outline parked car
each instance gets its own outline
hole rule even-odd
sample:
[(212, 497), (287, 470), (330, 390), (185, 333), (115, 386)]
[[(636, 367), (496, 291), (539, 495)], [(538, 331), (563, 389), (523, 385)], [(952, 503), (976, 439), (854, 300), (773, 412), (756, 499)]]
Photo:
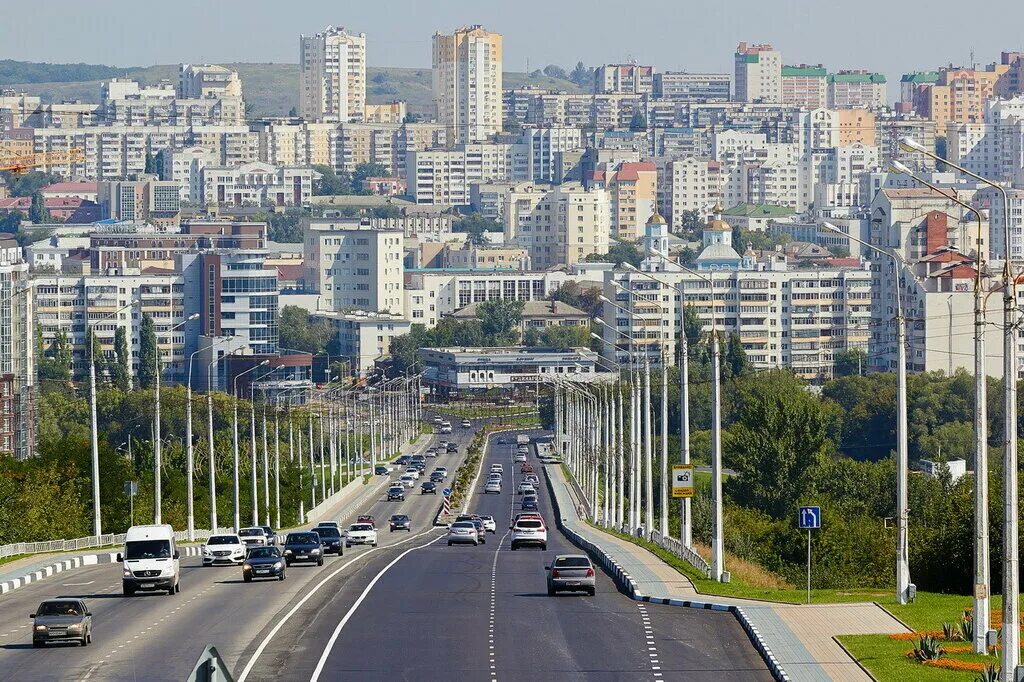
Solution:
[[(180, 562), (173, 529), (169, 524), (132, 526), (126, 533), (124, 550), (117, 555), (117, 561), (122, 563), (122, 587), (124, 596), (132, 596), (137, 591), (166, 590), (169, 595), (173, 595), (179, 591)], [(236, 535), (232, 535), (236, 542), (242, 556), (244, 556), (244, 548)]]
[(32, 647), (41, 647), (48, 642), (75, 642), (86, 647), (92, 640), (92, 614), (83, 600), (72, 598), (44, 600), (30, 617), (33, 621), (32, 636)]
[(377, 547), (377, 532), (374, 525), (369, 523), (356, 523), (350, 525), (345, 537), (346, 547), (350, 546), (354, 544), (368, 544), (374, 547)]
[(560, 591), (583, 591), (594, 597), (596, 590), (596, 578), (594, 568), (589, 558), (585, 555), (559, 555), (552, 561), (551, 565), (544, 567), (548, 571), (547, 580), (547, 592), (549, 596), (553, 596)]
[(401, 484), (392, 484), (387, 490), (387, 501), (396, 500), (405, 501), (405, 487)]
[(449, 528), (447, 539), (448, 546), (455, 544), (473, 544), (475, 547), (479, 542), (478, 533), (475, 524), (471, 521), (455, 521)]
[(319, 533), (311, 531), (290, 532), (285, 539), (283, 554), (287, 566), (299, 561), (316, 563), (319, 567), (323, 565), (323, 549)]
[(466, 429), (471, 428), (472, 425), (469, 419), (463, 419), (460, 425), (462, 428)]
[(250, 549), (242, 566), (244, 582), (250, 582), (255, 578), (276, 578), (282, 581), (286, 579), (286, 562), (277, 547), (271, 547), (263, 546)]
[(203, 566), (211, 566), (219, 564), (238, 565), (243, 562), (247, 549), (241, 538), (234, 534), (211, 535), (201, 547)]
[(396, 530), (404, 530), (411, 533), (411, 520), (406, 514), (397, 514), (392, 516), (389, 523), (390, 527), (390, 532), (394, 532)]
[(436, 482), (430, 481), (426, 481), (421, 484), (421, 494), (437, 494), (437, 486)]

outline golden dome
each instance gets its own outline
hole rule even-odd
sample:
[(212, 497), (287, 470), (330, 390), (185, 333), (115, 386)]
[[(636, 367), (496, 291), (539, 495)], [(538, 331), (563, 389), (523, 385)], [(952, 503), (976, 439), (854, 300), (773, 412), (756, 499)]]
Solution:
[(731, 226), (723, 220), (719, 219), (714, 219), (709, 221), (705, 229), (709, 231), (716, 231), (731, 232), (732, 230)]
[(663, 216), (659, 212), (655, 211), (648, 220), (646, 224), (667, 224), (667, 222)]

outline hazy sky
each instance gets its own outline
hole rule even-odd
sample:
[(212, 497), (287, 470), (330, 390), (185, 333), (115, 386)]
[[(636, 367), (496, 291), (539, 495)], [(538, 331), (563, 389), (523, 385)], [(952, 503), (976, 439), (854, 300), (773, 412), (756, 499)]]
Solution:
[[(972, 49), (979, 64), (998, 60), (1000, 49), (1024, 49), (1024, 1), (898, 0), (809, 1), (785, 0), (636, 0), (611, 2), (607, 0), (363, 0), (357, 3), (326, 0), (179, 0), (167, 3), (149, 0), (0, 0), (0, 59), (100, 63), (127, 66), (188, 62), (297, 62), (297, 34), (313, 33), (329, 23), (367, 34), (369, 65), (430, 67), (431, 33), (477, 22), (505, 36), (505, 70), (519, 71), (555, 63), (565, 66), (623, 61), (631, 57), (662, 70), (731, 71), (733, 50), (738, 41), (772, 42), (788, 64), (821, 62), (830, 68), (866, 68), (886, 73), (891, 83), (906, 71), (932, 68), (947, 63), (968, 64)], [(977, 16), (966, 16), (972, 8), (978, 8)]]

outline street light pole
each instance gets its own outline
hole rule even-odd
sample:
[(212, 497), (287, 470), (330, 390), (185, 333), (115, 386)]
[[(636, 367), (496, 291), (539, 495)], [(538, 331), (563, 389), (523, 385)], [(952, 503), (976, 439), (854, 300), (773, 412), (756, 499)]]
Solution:
[(248, 373), (262, 366), (269, 364), (269, 360), (263, 360), (262, 362), (241, 372), (234, 377), (233, 382), (233, 465), (233, 514), (234, 530), (236, 534), (240, 528), (240, 506), (239, 473), (239, 445), (238, 422), (238, 379)]

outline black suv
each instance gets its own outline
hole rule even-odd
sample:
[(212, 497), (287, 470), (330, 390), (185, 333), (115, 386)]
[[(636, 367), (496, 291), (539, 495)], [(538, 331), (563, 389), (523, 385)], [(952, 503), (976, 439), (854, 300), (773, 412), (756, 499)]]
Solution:
[(323, 565), (323, 548), (319, 533), (312, 531), (294, 532), (288, 534), (285, 540), (283, 553), (287, 565), (300, 561), (316, 563), (319, 567)]
[(310, 532), (316, 533), (320, 538), (321, 543), (323, 547), (323, 555), (332, 552), (340, 556), (343, 556), (343, 547), (344, 543), (339, 528), (332, 526), (319, 526)]
[(405, 530), (411, 532), (411, 520), (407, 515), (401, 514), (397, 514), (390, 517), (390, 531), (393, 532), (396, 530)]

